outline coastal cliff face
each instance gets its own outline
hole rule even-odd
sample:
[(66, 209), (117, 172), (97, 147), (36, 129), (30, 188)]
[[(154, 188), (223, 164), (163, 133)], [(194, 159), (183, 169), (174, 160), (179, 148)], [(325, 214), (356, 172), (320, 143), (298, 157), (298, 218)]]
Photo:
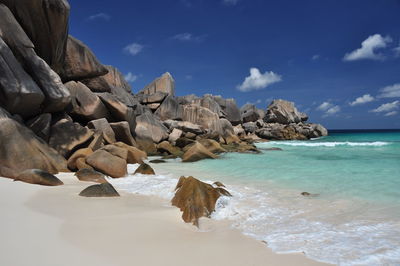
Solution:
[[(28, 1), (0, 0), (0, 175), (14, 178), (26, 169), (39, 169), (53, 173), (69, 170), (94, 169), (110, 176), (118, 177), (126, 175), (126, 163), (141, 162), (146, 153), (150, 155), (157, 154), (171, 157), (196, 158), (216, 158), (215, 151), (253, 152), (258, 150), (251, 144), (256, 140), (303, 140), (327, 135), (327, 131), (322, 125), (307, 123), (308, 116), (298, 111), (293, 103), (282, 100), (274, 100), (265, 111), (248, 104), (239, 109), (234, 99), (227, 99), (209, 94), (199, 97), (193, 95), (175, 96), (175, 81), (169, 72), (157, 78), (135, 94), (120, 72), (115, 67), (102, 65), (91, 50), (85, 44), (68, 34), (68, 23), (70, 7), (66, 0), (34, 0)], [(114, 165), (105, 165), (112, 161)]]

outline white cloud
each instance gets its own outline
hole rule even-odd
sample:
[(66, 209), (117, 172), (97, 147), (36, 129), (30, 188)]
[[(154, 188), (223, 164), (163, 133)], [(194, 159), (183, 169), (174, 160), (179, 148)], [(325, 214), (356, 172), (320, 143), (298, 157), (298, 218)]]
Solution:
[(311, 59), (314, 61), (318, 60), (319, 58), (320, 60), (320, 55), (316, 54), (317, 55), (313, 55)]
[(324, 116), (328, 116), (333, 115), (341, 111), (341, 110), (340, 106), (332, 104), (333, 103), (328, 102), (324, 102), (316, 108), (317, 110), (322, 111), (324, 112)]
[(138, 78), (138, 76), (133, 74), (134, 73), (128, 72), (124, 77), (127, 82), (133, 82), (137, 80)]
[(270, 72), (266, 71), (263, 75), (258, 68), (251, 68), (250, 71), (250, 76), (246, 77), (243, 83), (237, 87), (239, 91), (245, 92), (262, 89), (265, 88), (274, 83), (280, 82), (283, 78), (281, 76), (271, 71)]
[(399, 46), (393, 49), (393, 50), (395, 53), (395, 57), (400, 57), (400, 43)]
[(398, 114), (398, 112), (396, 111), (392, 111), (390, 112), (385, 114), (384, 116), (393, 116)]
[(376, 50), (384, 48), (386, 48), (388, 44), (392, 41), (391, 37), (387, 36), (388, 37), (383, 37), (379, 34), (375, 34), (375, 35), (370, 36), (365, 40), (361, 43), (361, 48), (355, 50), (351, 52), (346, 54), (343, 59), (345, 61), (353, 61), (365, 59), (378, 60), (383, 60), (385, 59), (384, 55), (380, 53), (376, 53)]
[(124, 49), (124, 51), (134, 56), (141, 52), (143, 50), (144, 46), (138, 43), (134, 43), (127, 45)]
[(227, 5), (235, 5), (240, 1), (238, 0), (222, 0), (223, 3)]
[(389, 86), (385, 87), (381, 89), (380, 88), (380, 93), (378, 96), (378, 98), (391, 98), (400, 97), (400, 83), (399, 83)]
[(352, 102), (351, 101), (350, 106), (354, 106), (363, 104), (368, 103), (374, 101), (374, 97), (369, 94), (366, 94), (362, 96), (357, 98)]
[(92, 15), (87, 18), (87, 20), (92, 20), (90, 21), (100, 19), (105, 20), (107, 21), (111, 19), (111, 16), (105, 13), (98, 13), (93, 15)]
[(391, 112), (395, 110), (399, 109), (400, 101), (399, 102), (398, 100), (393, 102), (380, 105), (379, 107), (370, 111), (371, 112), (379, 113), (384, 112)]
[(205, 35), (199, 36), (194, 36), (193, 34), (189, 33), (181, 33), (176, 35), (172, 37), (171, 38), (171, 39), (176, 40), (182, 41), (184, 42), (188, 42), (192, 41), (199, 42), (204, 40), (206, 36)]

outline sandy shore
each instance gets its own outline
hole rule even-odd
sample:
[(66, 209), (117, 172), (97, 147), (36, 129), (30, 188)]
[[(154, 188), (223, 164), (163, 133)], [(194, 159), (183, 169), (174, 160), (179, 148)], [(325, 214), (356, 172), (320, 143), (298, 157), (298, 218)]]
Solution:
[(155, 197), (146, 197), (122, 193), (120, 198), (84, 198), (78, 196), (79, 192), (91, 184), (77, 181), (71, 174), (59, 174), (65, 185), (58, 187), (45, 187), (15, 182), (9, 179), (0, 178), (0, 205), (2, 214), (0, 221), (0, 265), (27, 266), (36, 265), (47, 266), (94, 265), (98, 266), (125, 265), (324, 265), (308, 259), (303, 254), (279, 255), (274, 253), (266, 247), (264, 243), (251, 239), (232, 229), (225, 224), (207, 219), (203, 221), (204, 232), (199, 232), (197, 228), (182, 222), (178, 208), (168, 206), (167, 202)]

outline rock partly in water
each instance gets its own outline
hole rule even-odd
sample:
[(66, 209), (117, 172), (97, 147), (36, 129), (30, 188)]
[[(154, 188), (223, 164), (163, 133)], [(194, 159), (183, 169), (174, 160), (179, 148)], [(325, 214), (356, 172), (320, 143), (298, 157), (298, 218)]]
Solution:
[(304, 114), (299, 112), (296, 107), (295, 107), (293, 102), (291, 102), (283, 100), (274, 100), (268, 107), (267, 112), (263, 120), (267, 123), (276, 123), (283, 124), (298, 123), (303, 122), (305, 118)]
[(63, 182), (53, 175), (45, 171), (38, 169), (29, 169), (20, 173), (15, 179), (15, 181), (19, 181), (27, 183), (40, 185), (47, 186), (56, 186), (63, 185)]
[(107, 183), (107, 180), (106, 180), (104, 175), (103, 174), (92, 169), (91, 169), (83, 168), (85, 169), (81, 169), (75, 173), (75, 176), (81, 181), (91, 182), (100, 183)]
[(103, 184), (98, 184), (90, 186), (85, 189), (81, 192), (80, 192), (79, 196), (88, 197), (119, 197), (120, 195), (110, 183), (101, 183)]
[(155, 173), (152, 167), (149, 165), (145, 163), (142, 163), (136, 170), (134, 173), (135, 176), (135, 174), (150, 175), (155, 175)]
[(142, 164), (143, 162), (143, 160), (147, 159), (147, 155), (146, 152), (143, 151), (138, 149), (138, 148), (131, 146), (128, 145), (122, 142), (116, 142), (118, 143), (114, 143), (114, 145), (121, 148), (126, 149), (128, 153), (127, 156), (127, 163), (131, 164), (135, 164), (137, 163)]
[(176, 187), (176, 192), (174, 197), (172, 200), (172, 205), (178, 207), (183, 212), (182, 217), (184, 221), (188, 223), (192, 223), (198, 227), (199, 218), (204, 217), (210, 217), (211, 213), (215, 210), (215, 205), (218, 199), (222, 195), (231, 195), (226, 190), (220, 187), (218, 189), (209, 184), (203, 182), (193, 177), (185, 177), (181, 176)]
[(218, 158), (218, 156), (212, 153), (199, 142), (195, 142), (184, 154), (182, 158), (182, 161), (185, 162), (193, 162), (198, 161), (204, 159), (213, 159)]

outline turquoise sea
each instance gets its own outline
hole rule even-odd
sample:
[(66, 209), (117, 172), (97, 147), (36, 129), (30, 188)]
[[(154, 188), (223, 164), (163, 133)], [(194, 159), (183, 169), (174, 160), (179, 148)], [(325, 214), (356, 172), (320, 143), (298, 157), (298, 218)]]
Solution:
[[(140, 191), (145, 194), (162, 194), (166, 198), (172, 198), (176, 179), (181, 175), (191, 175), (203, 180), (222, 181), (233, 194), (232, 198), (223, 197), (219, 201), (213, 219), (232, 221), (232, 226), (241, 230), (244, 234), (266, 242), (269, 247), (279, 253), (303, 252), (308, 256), (317, 260), (342, 265), (400, 265), (400, 131), (332, 131), (328, 137), (306, 141), (279, 141), (256, 144), (263, 154), (241, 154), (231, 153), (222, 155), (219, 160), (205, 160), (194, 163), (182, 163), (177, 160), (161, 165), (163, 175), (138, 179), (133, 176), (125, 180), (118, 180), (116, 185), (123, 189), (136, 193)], [(281, 148), (281, 151), (270, 151), (271, 147)], [(310, 192), (311, 196), (302, 196), (301, 192)], [(150, 186), (143, 192), (144, 183)]]

